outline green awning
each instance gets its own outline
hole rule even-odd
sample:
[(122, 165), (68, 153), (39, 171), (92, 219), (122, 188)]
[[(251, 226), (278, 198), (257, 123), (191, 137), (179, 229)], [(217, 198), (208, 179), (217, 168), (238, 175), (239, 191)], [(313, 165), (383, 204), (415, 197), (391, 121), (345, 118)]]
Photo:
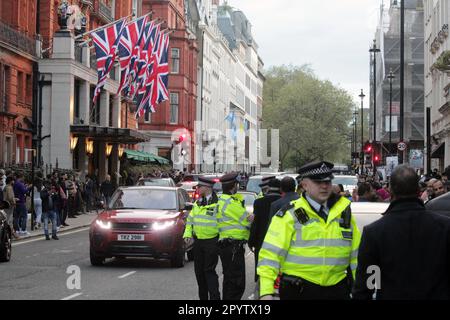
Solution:
[(128, 159), (132, 159), (137, 161), (146, 162), (157, 162), (161, 164), (170, 164), (169, 160), (159, 156), (157, 156), (151, 153), (141, 151), (126, 149), (124, 151)]
[(151, 154), (135, 150), (133, 150), (125, 149), (124, 151), (128, 159), (132, 159), (137, 161), (146, 162), (156, 162), (156, 160)]
[(161, 164), (168, 164), (171, 162), (167, 159), (159, 156), (153, 155), (156, 160)]

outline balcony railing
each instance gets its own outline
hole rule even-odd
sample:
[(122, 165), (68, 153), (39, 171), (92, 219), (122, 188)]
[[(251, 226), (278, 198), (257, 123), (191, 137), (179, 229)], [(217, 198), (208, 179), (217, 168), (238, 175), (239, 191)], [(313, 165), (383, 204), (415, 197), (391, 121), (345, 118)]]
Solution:
[(0, 21), (0, 40), (22, 51), (34, 56), (36, 55), (36, 45), (35, 40), (18, 31), (4, 23)]

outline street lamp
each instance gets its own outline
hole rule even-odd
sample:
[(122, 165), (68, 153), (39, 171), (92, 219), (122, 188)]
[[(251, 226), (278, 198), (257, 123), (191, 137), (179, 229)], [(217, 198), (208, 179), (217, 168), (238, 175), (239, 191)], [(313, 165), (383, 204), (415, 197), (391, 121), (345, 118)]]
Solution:
[(388, 77), (387, 75), (388, 80), (389, 78), (390, 90), (390, 101), (389, 120), (389, 151), (391, 154), (392, 132), (392, 86), (393, 80), (395, 77), (391, 67)]
[(93, 140), (87, 140), (86, 143), (86, 154), (88, 155), (92, 155), (93, 153), (94, 146), (93, 145)]
[(378, 49), (376, 45), (376, 41), (374, 38), (372, 48), (368, 51), (373, 54), (373, 92), (374, 110), (373, 129), (373, 141), (377, 142), (376, 135), (376, 97), (377, 93), (376, 88), (376, 53), (380, 53), (380, 49)]
[(70, 151), (73, 152), (76, 147), (78, 141), (78, 137), (72, 136), (70, 139)]
[(106, 144), (106, 151), (105, 149), (106, 153), (106, 156), (109, 157), (111, 155), (113, 146), (112, 144)]
[(361, 99), (361, 156), (360, 160), (361, 168), (361, 174), (362, 172), (362, 168), (364, 164), (364, 155), (363, 148), (364, 144), (363, 137), (364, 117), (363, 106), (363, 101), (365, 97), (364, 92), (363, 94), (363, 89), (361, 89), (361, 93), (359, 96)]
[(118, 150), (118, 154), (119, 158), (122, 158), (124, 151), (124, 147), (120, 146), (119, 146)]

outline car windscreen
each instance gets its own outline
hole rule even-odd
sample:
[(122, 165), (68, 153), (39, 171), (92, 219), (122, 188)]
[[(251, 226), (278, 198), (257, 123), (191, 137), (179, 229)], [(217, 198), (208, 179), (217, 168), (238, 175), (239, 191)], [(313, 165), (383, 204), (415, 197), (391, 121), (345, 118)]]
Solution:
[(253, 178), (255, 179), (250, 178), (247, 184), (246, 190), (258, 194), (260, 193), (261, 189), (259, 186), (260, 183), (261, 185), (262, 179), (263, 178)]
[(147, 179), (140, 182), (139, 181), (139, 185), (148, 186), (172, 186), (172, 185), (168, 179), (155, 179), (147, 180)]
[(356, 186), (357, 184), (357, 178), (355, 177), (344, 177), (336, 176), (336, 174), (332, 182), (334, 185), (341, 184), (345, 187), (346, 186)]
[(108, 206), (109, 209), (139, 209), (172, 210), (177, 210), (177, 205), (176, 190), (143, 189), (120, 189), (115, 192)]

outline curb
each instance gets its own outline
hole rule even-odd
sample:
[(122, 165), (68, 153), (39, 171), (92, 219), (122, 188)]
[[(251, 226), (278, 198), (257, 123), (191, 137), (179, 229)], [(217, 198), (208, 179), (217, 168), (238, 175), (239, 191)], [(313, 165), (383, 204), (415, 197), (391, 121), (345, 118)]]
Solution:
[[(42, 232), (37, 234), (31, 235), (25, 237), (21, 237), (18, 239), (12, 239), (13, 241), (13, 243), (18, 243), (23, 241), (32, 239), (44, 236), (43, 229), (41, 229)], [(67, 228), (60, 229), (60, 231), (58, 231), (58, 234), (64, 234), (69, 232), (87, 227), (88, 227), (91, 225), (92, 221), (89, 223), (74, 227), (66, 229)], [(49, 228), (49, 232), (51, 231)]]

